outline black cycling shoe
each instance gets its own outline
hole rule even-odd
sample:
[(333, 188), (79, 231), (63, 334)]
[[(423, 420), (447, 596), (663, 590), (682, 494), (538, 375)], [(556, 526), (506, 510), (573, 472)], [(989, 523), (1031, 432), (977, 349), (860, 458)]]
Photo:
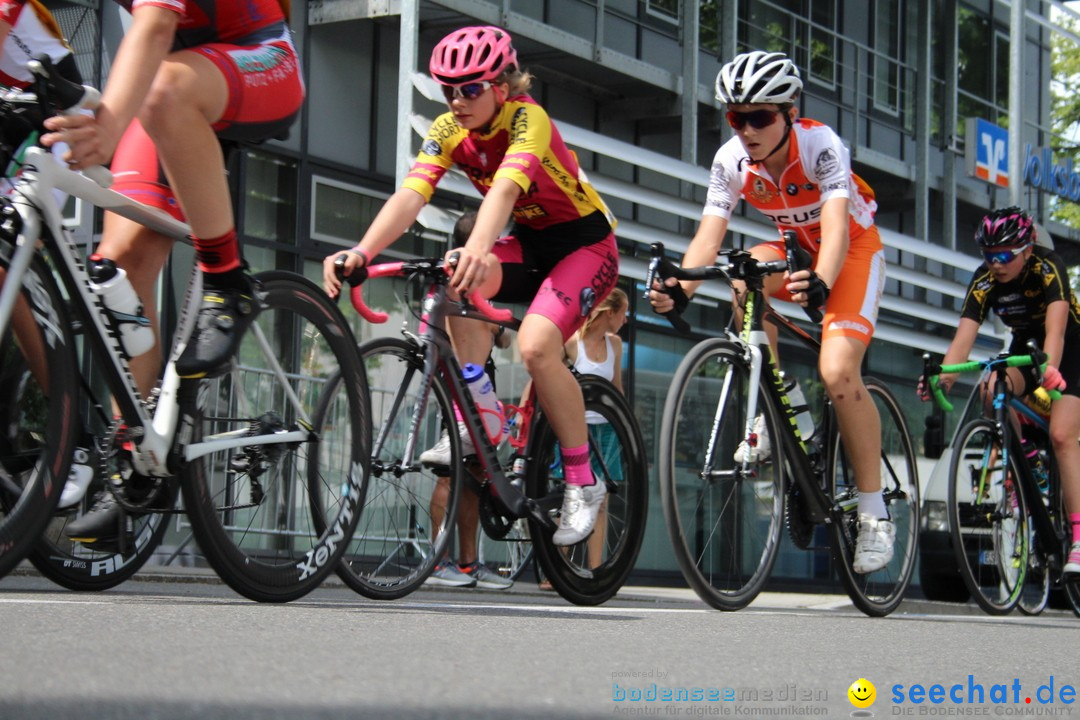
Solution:
[(106, 489), (99, 491), (94, 504), (87, 513), (68, 524), (64, 531), (69, 539), (89, 545), (110, 544), (117, 543), (122, 530), (129, 531), (130, 519), (120, 506), (112, 492)]
[(204, 290), (202, 304), (199, 311), (196, 328), (175, 365), (177, 372), (181, 378), (192, 379), (213, 377), (221, 374), (227, 370), (244, 334), (258, 315), (259, 307), (255, 294), (253, 281), (244, 276), (244, 288), (223, 288), (209, 287)]

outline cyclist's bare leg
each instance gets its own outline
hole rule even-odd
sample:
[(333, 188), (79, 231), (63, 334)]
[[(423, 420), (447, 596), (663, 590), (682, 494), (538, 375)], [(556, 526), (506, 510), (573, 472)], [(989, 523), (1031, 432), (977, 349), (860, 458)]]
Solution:
[(150, 351), (130, 361), (130, 368), (141, 395), (145, 398), (156, 382), (162, 361), (162, 356), (156, 299), (156, 284), (161, 271), (173, 247), (172, 239), (154, 232), (137, 223), (112, 213), (106, 213), (101, 241), (97, 249), (98, 254), (113, 260), (126, 271), (134, 289), (142, 302), (144, 311), (155, 331), (157, 341)]
[(562, 332), (549, 318), (531, 313), (526, 315), (518, 332), (519, 350), (527, 370), (534, 383), (537, 398), (562, 447), (577, 447), (588, 443), (588, 438), (584, 414), (585, 410), (581, 389), (570, 370), (563, 361), (563, 343)]
[[(23, 355), (28, 368), (42, 391), (47, 394), (49, 389), (47, 369), (43, 362), (45, 355), (43, 341), (29, 306), (25, 299), (20, 294), (16, 299), (11, 318), (11, 327), (18, 345)], [(2, 288), (6, 277), (6, 270), (0, 269), (0, 288)]]
[[(458, 533), (458, 555), (457, 562), (461, 565), (467, 565), (477, 561), (477, 533), (479, 522), (479, 496), (466, 485), (459, 499), (457, 523)], [(439, 477), (431, 498), (430, 504), (432, 543), (436, 541), (443, 526), (449, 497), (449, 478)]]
[(834, 406), (845, 450), (854, 470), (857, 488), (862, 492), (872, 492), (881, 490), (880, 464), (881, 460), (881, 425), (878, 410), (862, 380), (860, 367), (867, 348), (861, 341), (850, 337), (834, 336), (823, 339), (819, 360), (819, 370), (822, 380)]
[(1052, 404), (1050, 424), (1050, 437), (1060, 475), (1062, 491), (1067, 513), (1073, 515), (1080, 513), (1080, 444), (1076, 441), (1080, 434), (1080, 398), (1070, 395), (1063, 395)]
[(228, 100), (228, 89), (225, 79), (212, 61), (192, 51), (180, 51), (171, 55), (163, 62), (138, 117), (154, 142), (173, 189), (197, 238), (217, 238), (233, 229), (233, 213), (220, 144), (210, 125), (221, 117)]

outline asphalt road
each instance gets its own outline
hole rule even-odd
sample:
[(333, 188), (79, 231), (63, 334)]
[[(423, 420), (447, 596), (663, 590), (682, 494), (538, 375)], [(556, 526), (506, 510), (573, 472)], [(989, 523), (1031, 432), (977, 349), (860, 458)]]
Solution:
[[(1068, 691), (1080, 687), (1080, 618), (1054, 610), (1037, 617), (990, 618), (974, 607), (911, 601), (885, 620), (864, 617), (842, 596), (768, 593), (739, 613), (720, 613), (704, 606), (686, 589), (628, 588), (606, 606), (582, 609), (522, 583), (509, 591), (420, 591), (401, 601), (382, 603), (367, 600), (334, 583), (298, 602), (274, 606), (251, 603), (206, 576), (147, 574), (106, 593), (79, 594), (61, 590), (33, 574), (14, 574), (0, 582), (0, 719), (115, 718), (131, 719), (406, 718), (817, 717), (987, 715), (1079, 715)], [(847, 690), (863, 678), (877, 691), (866, 709), (853, 706)]]

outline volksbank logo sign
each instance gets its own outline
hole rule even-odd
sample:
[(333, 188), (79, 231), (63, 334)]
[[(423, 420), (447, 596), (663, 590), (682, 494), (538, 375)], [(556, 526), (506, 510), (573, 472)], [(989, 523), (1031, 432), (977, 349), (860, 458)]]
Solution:
[(1034, 148), (1028, 143), (1025, 147), (1024, 184), (1038, 188), (1075, 202), (1080, 202), (1080, 177), (1074, 169), (1073, 158), (1066, 158), (1063, 164), (1054, 165), (1051, 148)]
[(981, 118), (968, 118), (966, 122), (966, 162), (968, 174), (1000, 187), (1007, 188), (1009, 184), (1008, 159), (1008, 131)]
[[(968, 118), (966, 122), (967, 139), (965, 157), (968, 174), (1003, 188), (1009, 187), (1008, 130), (980, 118)], [(1036, 147), (1029, 144), (1025, 145), (1022, 181), (1024, 185), (1040, 189), (1080, 204), (1080, 175), (1074, 168), (1073, 158), (1065, 158), (1063, 162), (1055, 165), (1052, 150), (1046, 147)]]

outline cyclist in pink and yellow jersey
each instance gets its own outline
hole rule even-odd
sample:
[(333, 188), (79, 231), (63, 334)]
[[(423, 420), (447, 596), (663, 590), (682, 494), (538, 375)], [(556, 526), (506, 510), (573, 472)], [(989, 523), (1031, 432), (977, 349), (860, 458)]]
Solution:
[[(613, 231), (615, 222), (545, 111), (528, 94), (532, 77), (520, 69), (510, 35), (497, 27), (467, 27), (450, 33), (434, 48), (428, 70), (441, 85), (450, 110), (435, 120), (402, 187), (387, 201), (358, 245), (346, 257), (346, 275), (363, 266), (405, 232), (434, 193), (436, 185), (450, 167), (457, 165), (484, 196), (472, 233), (462, 250), (450, 286), (456, 292), (477, 292), (500, 301), (531, 303), (518, 333), (519, 348), (542, 407), (559, 440), (568, 483), (555, 544), (572, 545), (590, 535), (606, 490), (593, 476), (589, 463), (584, 404), (580, 389), (563, 360), (563, 344), (614, 286), (618, 276), (618, 253)], [(491, 334), (482, 322), (451, 318), (451, 330), (460, 362), (482, 364), (491, 349)], [(334, 271), (338, 252), (324, 260), (324, 286), (335, 297), (342, 286)], [(461, 428), (467, 454), (473, 448), (466, 429)], [(508, 237), (501, 233), (510, 218), (514, 222)]]
[[(712, 264), (727, 232), (729, 220), (740, 197), (774, 221), (778, 231), (795, 230), (801, 246), (813, 256), (812, 269), (766, 279), (766, 294), (824, 311), (819, 373), (835, 408), (845, 449), (854, 467), (859, 495), (859, 532), (853, 566), (857, 573), (871, 573), (891, 561), (895, 531), (880, 489), (880, 416), (862, 381), (860, 367), (875, 326), (885, 275), (884, 252), (873, 218), (877, 206), (871, 189), (851, 170), (848, 150), (834, 131), (821, 123), (799, 118), (795, 102), (803, 88), (799, 71), (784, 54), (758, 51), (741, 54), (725, 65), (716, 78), (716, 97), (728, 106), (727, 119), (737, 135), (718, 149), (713, 162), (707, 199), (700, 226), (682, 261), (685, 268)], [(667, 293), (655, 288), (650, 297), (656, 311), (664, 312), (684, 302), (700, 283), (681, 283), (669, 279)], [(780, 240), (759, 244), (749, 251), (758, 260), (771, 261), (785, 258), (784, 243)], [(771, 452), (761, 424), (757, 448), (740, 447), (735, 459), (759, 459)], [(776, 327), (765, 325), (776, 358)]]
[[(198, 264), (204, 275), (204, 294), (196, 329), (176, 363), (178, 374), (187, 378), (211, 377), (225, 368), (258, 311), (252, 283), (242, 269), (221, 141), (256, 142), (284, 134), (298, 115), (304, 95), (299, 63), (286, 20), (287, 3), (271, 0), (128, 0), (119, 2), (133, 17), (121, 42), (95, 114), (48, 118), (43, 143), (65, 142), (71, 147), (65, 158), (76, 169), (110, 162), (118, 191), (187, 219), (192, 229)], [(173, 244), (170, 240), (108, 212), (98, 253), (123, 267), (156, 328), (153, 286)], [(108, 492), (101, 503), (65, 530), (71, 538), (87, 542), (100, 542), (105, 534), (117, 535), (121, 512)], [(136, 358), (131, 365), (137, 385), (144, 394), (150, 390), (161, 364), (160, 349)]]

